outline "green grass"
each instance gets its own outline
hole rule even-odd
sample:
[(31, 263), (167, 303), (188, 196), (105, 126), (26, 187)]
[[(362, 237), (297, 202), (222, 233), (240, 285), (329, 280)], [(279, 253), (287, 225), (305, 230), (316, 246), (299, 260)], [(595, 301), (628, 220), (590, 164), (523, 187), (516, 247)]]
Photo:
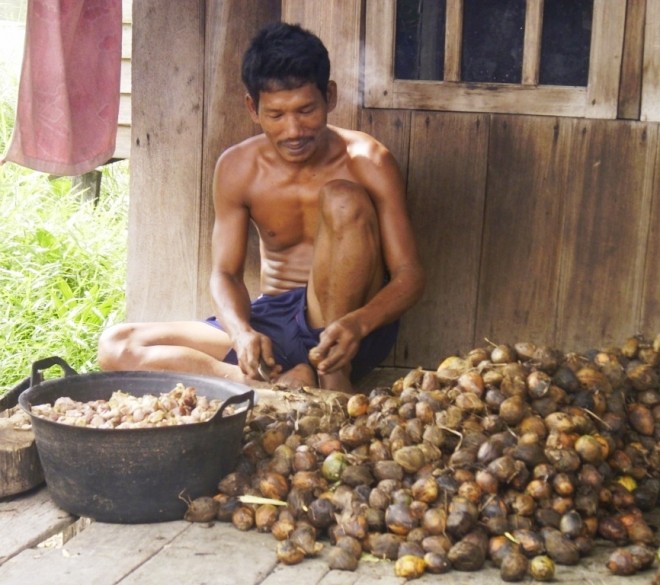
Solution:
[[(0, 166), (0, 328), (0, 356), (1, 362), (0, 395), (30, 374), (32, 361), (53, 355), (60, 356), (80, 373), (97, 370), (96, 350), (99, 333), (108, 325), (122, 320), (124, 314), (125, 292), (128, 186), (128, 162), (123, 161), (103, 167), (102, 191), (98, 203), (85, 201), (81, 194), (72, 189), (72, 179), (65, 177), (54, 178), (10, 163)], [(0, 81), (0, 153), (4, 153), (11, 134), (14, 118), (15, 84)], [(0, 67), (0, 79), (8, 79)]]

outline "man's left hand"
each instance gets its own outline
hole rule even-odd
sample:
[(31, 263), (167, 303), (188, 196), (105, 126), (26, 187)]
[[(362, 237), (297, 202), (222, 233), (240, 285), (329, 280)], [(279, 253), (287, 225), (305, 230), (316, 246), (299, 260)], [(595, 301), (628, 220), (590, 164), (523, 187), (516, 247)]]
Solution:
[(359, 325), (349, 314), (329, 324), (320, 335), (319, 343), (310, 353), (312, 362), (317, 362), (315, 366), (320, 374), (332, 373), (350, 365), (359, 348), (362, 337)]

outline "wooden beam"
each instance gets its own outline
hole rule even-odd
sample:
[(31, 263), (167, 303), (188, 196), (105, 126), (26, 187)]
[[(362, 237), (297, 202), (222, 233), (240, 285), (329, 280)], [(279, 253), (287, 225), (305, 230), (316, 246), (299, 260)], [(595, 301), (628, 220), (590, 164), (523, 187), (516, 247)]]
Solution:
[(81, 200), (96, 203), (100, 197), (100, 193), (102, 177), (102, 172), (96, 169), (86, 173), (72, 178), (72, 190), (80, 192)]
[(644, 31), (646, 12), (646, 0), (628, 0), (626, 11), (626, 19), (624, 43), (617, 117), (622, 119), (639, 120), (640, 116), (642, 83), (642, 72), (644, 48)]
[(641, 113), (641, 121), (660, 121), (660, 0), (647, 0), (646, 15), (646, 22), (644, 42), (643, 79)]
[(461, 73), (462, 42), (463, 22), (463, 0), (448, 0), (446, 12), (445, 35), (445, 46), (444, 81), (461, 81)]
[(524, 41), (522, 72), (522, 85), (537, 85), (539, 80), (539, 75), (541, 55), (544, 0), (527, 0), (525, 16)]
[(386, 108), (393, 107), (394, 49), (394, 38), (388, 31), (395, 31), (395, 0), (382, 0), (378, 2), (368, 1), (366, 6), (365, 35), (364, 107), (375, 107)]
[(204, 22), (205, 0), (183, 0), (163, 3), (159, 0), (141, 0), (133, 5), (132, 104), (132, 138), (128, 240), (129, 244), (127, 279), (127, 319), (131, 321), (189, 319), (194, 317), (198, 283), (201, 149), (203, 124), (204, 56), (204, 39), (200, 24)]
[(586, 117), (612, 119), (616, 118), (620, 78), (620, 71), (623, 54), (623, 44), (626, 10), (626, 0), (594, 0), (593, 10), (592, 39), (590, 51), (590, 59), (588, 89), (585, 112)]
[(648, 124), (648, 139), (650, 147), (650, 154), (655, 153), (654, 161), (649, 160), (648, 170), (646, 174), (647, 180), (643, 187), (650, 211), (646, 214), (647, 224), (642, 224), (642, 228), (648, 229), (648, 235), (646, 247), (644, 253), (645, 262), (641, 320), (639, 331), (652, 338), (660, 332), (660, 282), (660, 273), (658, 269), (658, 258), (660, 258), (660, 129), (658, 124)]

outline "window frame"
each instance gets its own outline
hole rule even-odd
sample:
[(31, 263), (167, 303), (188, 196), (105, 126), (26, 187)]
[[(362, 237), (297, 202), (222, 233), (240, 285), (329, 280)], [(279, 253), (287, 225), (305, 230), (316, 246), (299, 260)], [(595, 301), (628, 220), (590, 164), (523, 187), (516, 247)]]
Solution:
[(521, 84), (483, 83), (467, 83), (459, 81), (461, 40), (463, 13), (463, 0), (447, 0), (445, 43), (445, 81), (402, 80), (394, 78), (395, 31), (396, 21), (396, 0), (366, 0), (365, 63), (364, 106), (370, 108), (412, 109), (490, 113), (507, 113), (612, 119), (616, 119), (623, 49), (626, 11), (626, 0), (594, 0), (588, 83), (586, 87), (538, 85), (543, 9), (543, 0), (527, 0)]

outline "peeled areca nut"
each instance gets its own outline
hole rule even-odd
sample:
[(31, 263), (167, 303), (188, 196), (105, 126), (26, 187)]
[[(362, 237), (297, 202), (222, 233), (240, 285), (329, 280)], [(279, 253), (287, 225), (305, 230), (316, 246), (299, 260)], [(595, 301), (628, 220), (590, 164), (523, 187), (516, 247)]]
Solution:
[(555, 565), (551, 558), (545, 555), (538, 555), (531, 559), (529, 566), (529, 571), (534, 580), (544, 582), (551, 581), (554, 579), (555, 571)]
[(501, 344), (494, 347), (491, 352), (491, 361), (495, 364), (503, 364), (513, 362), (515, 361), (517, 357), (515, 349), (511, 346), (507, 344)]
[(424, 574), (426, 566), (425, 563), (424, 558), (413, 555), (405, 555), (397, 559), (394, 570), (396, 576), (402, 577), (408, 580), (420, 577)]

